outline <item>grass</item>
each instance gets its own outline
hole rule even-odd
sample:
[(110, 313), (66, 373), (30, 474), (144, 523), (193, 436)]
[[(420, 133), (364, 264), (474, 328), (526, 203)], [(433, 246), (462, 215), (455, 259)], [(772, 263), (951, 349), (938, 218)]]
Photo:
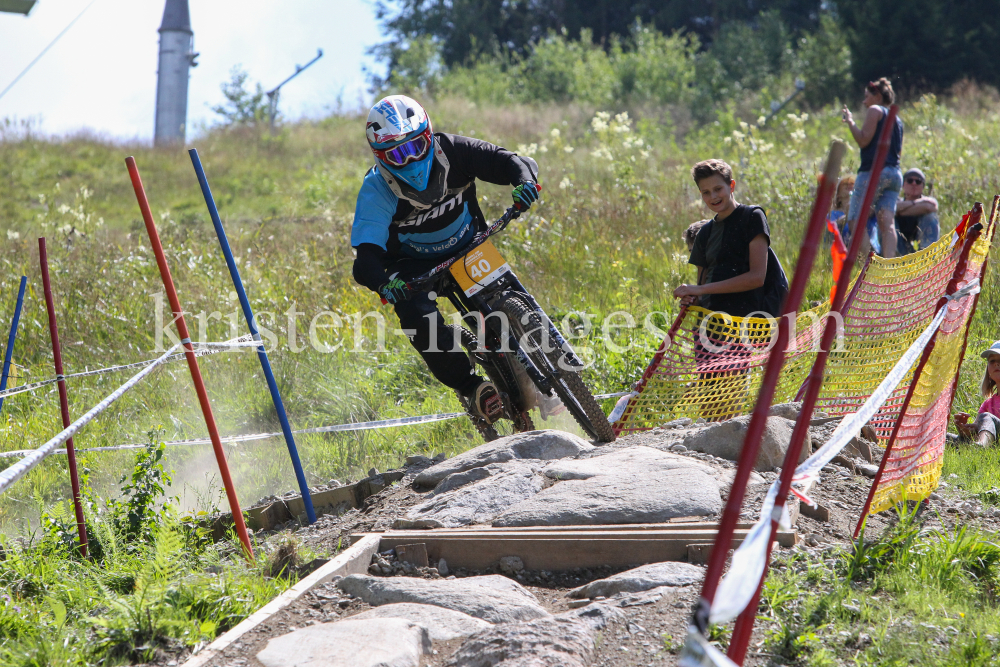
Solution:
[[(677, 311), (671, 289), (693, 276), (680, 233), (705, 213), (687, 171), (693, 162), (714, 155), (736, 166), (739, 200), (766, 207), (776, 252), (791, 274), (817, 175), (832, 137), (847, 137), (835, 106), (810, 114), (786, 113), (762, 129), (722, 110), (715, 121), (679, 135), (652, 110), (635, 109), (627, 116), (582, 106), (518, 106), (482, 108), (461, 100), (442, 100), (429, 107), (437, 129), (474, 135), (535, 156), (542, 168), (543, 201), (497, 240), (502, 254), (592, 365), (586, 378), (595, 391), (619, 391), (632, 385), (662, 335), (641, 326), (647, 313), (663, 329)], [(391, 332), (396, 319), (372, 294), (352, 282), (349, 233), (357, 187), (371, 162), (358, 117), (335, 117), (286, 127), (276, 137), (249, 127), (215, 130), (196, 140), (255, 310), (274, 338), (270, 354), (294, 428), (460, 410), (457, 399), (434, 381), (407, 341)], [(122, 160), (135, 154), (195, 337), (219, 341), (244, 332), (238, 308), (189, 160), (184, 152), (77, 137), (54, 139), (37, 136), (31, 127), (6, 124), (0, 133), (0, 313), (12, 313), (19, 277), (29, 276), (29, 290), (15, 351), (21, 383), (51, 377), (52, 363), (34, 237), (48, 236), (52, 281), (67, 373), (156, 357), (158, 278)], [(173, 523), (157, 529), (138, 553), (112, 547), (107, 562), (81, 564), (42, 539), (39, 517), (46, 511), (66, 522), (69, 487), (65, 457), (51, 457), (0, 498), (0, 529), (9, 554), (1, 569), (12, 574), (0, 634), (10, 664), (95, 664), (102, 658), (124, 662), (150, 636), (190, 645), (212, 636), (285, 585), (265, 577), (262, 563), (245, 566), (230, 546), (174, 550), (190, 533)], [(935, 183), (945, 234), (976, 199), (987, 203), (1000, 188), (1000, 119), (994, 107), (971, 95), (947, 100), (926, 97), (902, 109), (907, 128), (903, 162), (921, 165)], [(302, 436), (297, 441), (310, 484), (360, 477), (367, 469), (397, 466), (406, 453), (459, 452), (481, 442), (465, 420), (402, 429)], [(200, 437), (206, 433), (185, 367), (176, 364), (159, 371), (79, 433), (75, 444), (82, 448), (146, 441), (146, 432), (162, 427), (165, 439)], [(253, 353), (233, 352), (204, 358), (202, 368), (220, 427), (224, 435), (280, 429)], [(296, 487), (282, 440), (225, 447), (243, 503)], [(53, 389), (7, 398), (0, 416), (0, 451), (37, 447), (61, 428)], [(212, 509), (220, 503), (220, 488), (210, 447), (168, 447), (162, 465), (172, 472), (179, 511)], [(972, 330), (954, 407), (972, 412), (979, 406), (976, 390), (982, 369), (977, 350), (997, 337), (1000, 307), (991, 267)], [(94, 498), (116, 498), (135, 463), (133, 452), (90, 452), (79, 457)], [(961, 450), (946, 455), (945, 472), (984, 492), (998, 466)], [(70, 383), (70, 413), (78, 416), (125, 380), (114, 374)], [(106, 577), (115, 574), (149, 581), (147, 599), (112, 597)], [(805, 298), (821, 301), (830, 289), (829, 257), (821, 255)], [(509, 202), (509, 189), (486, 184), (480, 191), (487, 216), (498, 216)], [(627, 311), (639, 325), (603, 336), (598, 325), (614, 311)], [(780, 645), (813, 645), (810, 632), (826, 641), (825, 620)], [(388, 322), (385, 350), (377, 350), (371, 310)], [(972, 609), (953, 581), (944, 602), (957, 609)], [(912, 586), (898, 595), (916, 611), (922, 599)], [(99, 654), (85, 651), (96, 636), (109, 638)], [(176, 578), (155, 570), (161, 552), (169, 565)], [(162, 611), (162, 625), (153, 633), (148, 620)], [(858, 165), (856, 149), (844, 167), (845, 175)], [(890, 582), (889, 569), (869, 581)], [(92, 616), (112, 624), (96, 628)], [(325, 349), (307, 345), (310, 335)]]
[(1000, 549), (993, 535), (965, 526), (942, 530), (925, 528), (912, 511), (901, 508), (898, 522), (876, 541), (859, 540), (852, 549), (832, 548), (821, 554), (798, 553), (776, 562), (765, 586), (758, 624), (766, 635), (756, 650), (779, 664), (814, 665), (902, 665), (919, 664), (976, 666), (996, 665), (1000, 641), (1000, 609), (997, 598), (997, 584), (1000, 579)]

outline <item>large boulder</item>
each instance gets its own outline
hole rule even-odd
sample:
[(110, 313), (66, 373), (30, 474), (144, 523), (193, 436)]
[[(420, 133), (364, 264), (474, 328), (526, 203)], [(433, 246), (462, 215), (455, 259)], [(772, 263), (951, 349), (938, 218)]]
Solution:
[(505, 623), (550, 617), (549, 613), (539, 605), (537, 598), (522, 586), (510, 579), (499, 575), (476, 576), (459, 579), (422, 579), (406, 577), (383, 578), (366, 575), (350, 575), (336, 582), (337, 587), (373, 606), (379, 606), (402, 602), (432, 605), (454, 610), (493, 623)]
[(396, 603), (377, 607), (350, 617), (350, 620), (362, 620), (372, 618), (398, 618), (417, 623), (427, 628), (431, 641), (445, 641), (468, 636), (491, 627), (491, 623), (458, 611), (434, 605), (408, 603)]
[(682, 469), (695, 469), (714, 475), (714, 469), (689, 457), (685, 457), (644, 446), (635, 446), (588, 458), (555, 461), (544, 466), (544, 474), (551, 479), (560, 480), (581, 480), (604, 475), (611, 475), (624, 477)]
[(595, 647), (594, 635), (590, 625), (566, 618), (547, 618), (526, 622), (495, 626), (470, 637), (459, 648), (448, 663), (448, 667), (583, 667), (590, 664)]
[[(721, 422), (714, 423), (703, 429), (687, 436), (682, 444), (690, 450), (706, 453), (714, 456), (731, 460), (738, 460), (750, 419), (749, 415)], [(771, 471), (781, 466), (790, 440), (794, 422), (786, 418), (773, 416), (767, 419), (755, 466), (757, 471)], [(811, 441), (807, 431), (798, 463), (804, 461), (812, 452)]]
[(336, 665), (350, 665), (354, 667), (418, 667), (422, 656), (431, 652), (431, 641), (427, 628), (411, 621), (399, 618), (374, 618), (362, 620), (349, 619), (310, 626), (270, 640), (264, 649), (257, 654), (257, 660), (266, 667), (330, 667)]
[(722, 503), (718, 481), (709, 474), (696, 468), (679, 468), (632, 475), (603, 475), (580, 480), (572, 480), (560, 482), (513, 506), (494, 520), (493, 525), (499, 527), (565, 525), (581, 525), (659, 523), (678, 517), (716, 515), (721, 511)]
[(584, 452), (594, 450), (593, 446), (581, 438), (572, 434), (555, 430), (540, 430), (521, 433), (501, 438), (472, 449), (424, 470), (416, 476), (414, 482), (417, 486), (432, 487), (451, 474), (485, 466), (491, 463), (501, 463), (517, 459), (527, 459), (546, 460), (574, 457)]
[[(474, 524), (489, 524), (495, 517), (515, 504), (538, 493), (545, 486), (545, 479), (538, 467), (519, 461), (502, 465), (495, 465), (452, 474), (440, 483), (451, 489), (443, 493), (436, 493), (431, 498), (413, 507), (404, 518), (397, 519), (394, 523), (395, 528), (429, 528), (452, 527)], [(468, 484), (451, 483), (457, 477), (470, 478), (483, 477)]]
[(700, 567), (687, 563), (677, 562), (660, 562), (641, 566), (585, 585), (570, 591), (567, 595), (576, 598), (610, 597), (618, 593), (636, 593), (664, 586), (684, 586), (700, 582), (704, 576), (704, 570)]

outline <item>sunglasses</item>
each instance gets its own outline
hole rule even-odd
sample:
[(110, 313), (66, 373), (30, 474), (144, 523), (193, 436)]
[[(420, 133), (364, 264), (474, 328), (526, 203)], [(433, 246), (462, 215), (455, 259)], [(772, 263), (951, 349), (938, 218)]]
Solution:
[(907, 178), (906, 181), (907, 184), (920, 185), (921, 185), (925, 182), (917, 178)]

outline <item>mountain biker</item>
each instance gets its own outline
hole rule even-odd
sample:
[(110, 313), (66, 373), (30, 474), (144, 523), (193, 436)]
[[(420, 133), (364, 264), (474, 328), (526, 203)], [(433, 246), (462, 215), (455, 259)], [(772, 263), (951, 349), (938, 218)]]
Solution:
[(350, 242), (357, 252), (352, 274), (356, 282), (374, 291), (393, 306), (403, 330), (436, 378), (462, 396), (471, 414), (491, 424), (503, 415), (503, 406), (496, 385), (478, 376), (452, 328), (446, 325), (431, 292), (410, 290), (406, 281), (422, 274), (447, 259), (461, 254), (476, 234), (487, 226), (476, 196), (476, 178), (495, 184), (514, 186), (512, 194), (515, 205), (526, 211), (539, 195), (531, 163), (504, 148), (475, 138), (433, 131), (430, 119), (420, 104), (404, 95), (390, 95), (377, 102), (369, 112), (365, 133), (377, 163), (366, 173), (357, 200)]

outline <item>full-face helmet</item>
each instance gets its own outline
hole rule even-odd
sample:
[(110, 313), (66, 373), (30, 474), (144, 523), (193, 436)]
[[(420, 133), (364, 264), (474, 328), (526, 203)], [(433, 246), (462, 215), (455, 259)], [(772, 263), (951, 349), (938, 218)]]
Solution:
[(369, 144), (381, 167), (387, 169), (393, 177), (400, 179), (418, 191), (426, 189), (433, 162), (433, 131), (429, 117), (421, 105), (405, 95), (390, 95), (382, 99), (373, 106), (369, 113), (366, 126), (366, 133)]

